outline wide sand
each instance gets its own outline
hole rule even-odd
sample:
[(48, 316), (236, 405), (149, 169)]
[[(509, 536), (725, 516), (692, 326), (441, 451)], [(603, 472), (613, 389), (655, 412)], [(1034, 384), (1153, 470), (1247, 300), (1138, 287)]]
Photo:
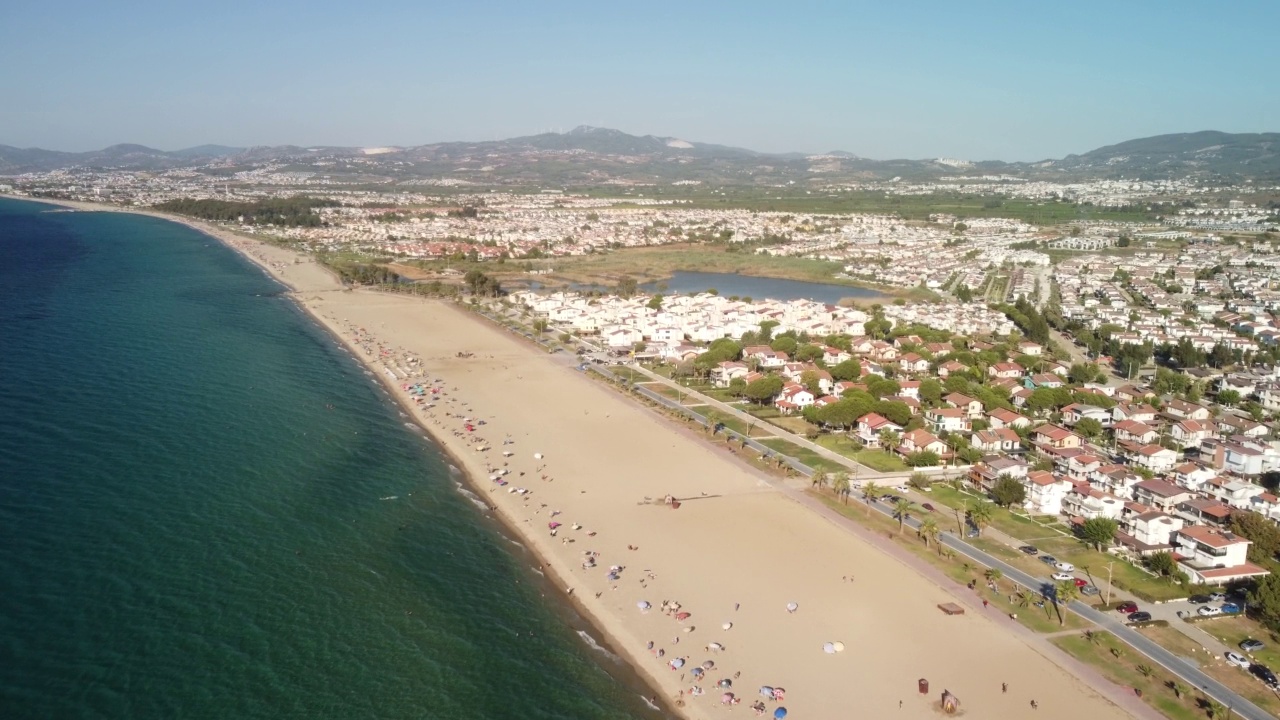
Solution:
[[(672, 701), (684, 691), (682, 713), (697, 719), (727, 713), (716, 682), (727, 678), (742, 701), (735, 714), (749, 716), (762, 684), (787, 689), (784, 703), (766, 702), (768, 718), (780, 704), (795, 718), (934, 718), (943, 688), (959, 696), (964, 714), (985, 718), (1123, 718), (1126, 713), (1005, 628), (1007, 617), (973, 612), (950, 618), (935, 607), (953, 595), (842, 527), (794, 501), (749, 466), (572, 368), (562, 356), (550, 357), (513, 336), (444, 303), (369, 291), (343, 291), (321, 266), (290, 252), (190, 222), (230, 243), (297, 290), (297, 299), (387, 381), (385, 364), (414, 371), (405, 354), (419, 359), (428, 379), (390, 382), (403, 397), (402, 384), (442, 379), (432, 408), (416, 407), (417, 419), (465, 465), (482, 498), (519, 530), (621, 652)], [(690, 615), (683, 623), (661, 611), (663, 600), (678, 601)], [(669, 494), (685, 499), (679, 510), (644, 502)], [(490, 468), (508, 465), (505, 488), (489, 481)], [(697, 682), (690, 670), (710, 659), (716, 666)], [(845, 652), (826, 655), (823, 643), (843, 641)], [(473, 432), (464, 431), (462, 417), (486, 421)], [(595, 568), (582, 568), (587, 551), (598, 553)], [(930, 695), (917, 694), (918, 678), (930, 680)], [(624, 566), (617, 581), (606, 578), (612, 565)], [(688, 659), (678, 671), (667, 664), (676, 657)], [(698, 698), (687, 693), (694, 684), (706, 691)], [(713, 641), (725, 646), (719, 653), (705, 649)], [(564, 523), (552, 537), (548, 522)], [(646, 613), (636, 606), (641, 600), (653, 604)]]

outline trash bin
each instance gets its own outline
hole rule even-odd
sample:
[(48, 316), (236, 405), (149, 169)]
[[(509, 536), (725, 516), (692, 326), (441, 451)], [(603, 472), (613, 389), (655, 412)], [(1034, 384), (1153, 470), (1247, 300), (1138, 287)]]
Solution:
[(929, 691), (929, 684), (927, 679), (922, 678), (918, 680), (918, 689), (919, 693), (923, 695), (927, 695)]

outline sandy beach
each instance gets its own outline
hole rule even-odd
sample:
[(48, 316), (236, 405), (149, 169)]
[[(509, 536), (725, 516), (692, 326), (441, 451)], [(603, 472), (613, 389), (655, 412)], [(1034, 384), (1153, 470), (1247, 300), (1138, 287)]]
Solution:
[[(293, 289), (295, 299), (371, 368), (473, 480), (473, 492), (521, 534), (585, 613), (665, 699), (688, 717), (753, 716), (752, 704), (762, 704), (766, 718), (783, 706), (793, 718), (887, 717), (930, 718), (940, 715), (938, 700), (944, 688), (956, 693), (967, 716), (1119, 719), (1132, 716), (1005, 626), (1011, 621), (998, 613), (946, 616), (935, 606), (955, 599), (952, 593), (781, 491), (768, 476), (574, 369), (568, 357), (550, 356), (448, 303), (372, 291), (344, 291), (333, 276), (309, 258), (200, 223), (151, 213), (190, 225), (227, 242)], [(761, 696), (764, 687), (784, 689), (781, 701)], [(677, 510), (660, 502), (668, 494), (683, 501)], [(824, 653), (827, 642), (844, 643), (844, 652)], [(930, 681), (929, 695), (916, 692), (919, 678)], [(741, 705), (724, 703), (728, 691)]]

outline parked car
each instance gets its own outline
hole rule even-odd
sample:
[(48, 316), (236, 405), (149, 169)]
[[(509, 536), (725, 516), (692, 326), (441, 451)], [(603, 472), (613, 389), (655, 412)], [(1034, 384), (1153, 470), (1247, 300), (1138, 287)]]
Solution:
[(1209, 600), (1212, 602), (1223, 602), (1227, 601), (1227, 594), (1220, 592), (1216, 592), (1209, 595)]
[(1255, 639), (1247, 639), (1238, 644), (1245, 652), (1255, 652), (1264, 648), (1265, 644), (1262, 642)]
[(1117, 611), (1127, 614), (1130, 614), (1138, 611), (1138, 607), (1136, 603), (1130, 601), (1122, 603), (1117, 607)]
[(1074, 582), (1077, 588), (1082, 588), (1088, 585), (1088, 581), (1080, 578), (1074, 578)]
[(1222, 610), (1220, 607), (1209, 605), (1203, 605), (1198, 608), (1197, 612), (1200, 616), (1209, 617), (1215, 616), (1223, 614)]
[(935, 512), (935, 508), (929, 503), (923, 503), (921, 506), (923, 509), (929, 512)]
[(1249, 672), (1257, 677), (1270, 687), (1275, 687), (1280, 684), (1274, 672), (1267, 666), (1255, 663), (1249, 666)]
[(1075, 568), (1073, 564), (1064, 561), (1055, 563), (1055, 567), (1059, 570), (1066, 572), (1074, 572)]
[(1020, 551), (1026, 554), (1031, 555), (1036, 555), (1039, 553), (1038, 549), (1034, 546), (1028, 545), (1024, 545), (1019, 548)]
[(1237, 667), (1248, 669), (1252, 663), (1248, 659), (1241, 655), (1232, 651), (1228, 651), (1223, 655), (1228, 663)]
[(1220, 608), (1223, 614), (1237, 614), (1241, 612), (1242, 607), (1234, 603), (1225, 603)]
[(1080, 588), (1081, 593), (1087, 596), (1092, 596), (1097, 595), (1101, 592), (1095, 585), (1087, 584)]
[(1041, 555), (1039, 560), (1049, 565), (1056, 565), (1057, 559), (1051, 555)]
[(1127, 620), (1132, 623), (1149, 622), (1153, 619), (1150, 612), (1140, 611), (1132, 613), (1127, 616)]
[(1056, 572), (1051, 575), (1052, 579), (1056, 581), (1071, 581), (1075, 579), (1071, 574), (1062, 572)]
[(1191, 604), (1202, 604), (1207, 603), (1211, 601), (1209, 596), (1201, 594), (1199, 595), (1194, 595), (1187, 599)]

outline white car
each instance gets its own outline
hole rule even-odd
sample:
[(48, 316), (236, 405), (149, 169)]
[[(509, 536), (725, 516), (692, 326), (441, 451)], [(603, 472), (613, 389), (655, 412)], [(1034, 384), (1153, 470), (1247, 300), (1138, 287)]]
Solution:
[(1064, 572), (1074, 572), (1075, 568), (1073, 564), (1066, 562), (1057, 562), (1055, 565), (1056, 568)]
[(1227, 598), (1226, 594), (1220, 592), (1216, 592), (1209, 595), (1209, 600), (1212, 602), (1225, 602)]
[(1056, 581), (1072, 581), (1075, 579), (1071, 574), (1063, 572), (1052, 573), (1051, 578)]
[(1248, 659), (1241, 655), (1232, 651), (1227, 651), (1224, 656), (1228, 664), (1247, 669), (1252, 664)]
[(1203, 605), (1197, 609), (1197, 613), (1202, 616), (1209, 617), (1223, 614), (1221, 608), (1216, 606)]

